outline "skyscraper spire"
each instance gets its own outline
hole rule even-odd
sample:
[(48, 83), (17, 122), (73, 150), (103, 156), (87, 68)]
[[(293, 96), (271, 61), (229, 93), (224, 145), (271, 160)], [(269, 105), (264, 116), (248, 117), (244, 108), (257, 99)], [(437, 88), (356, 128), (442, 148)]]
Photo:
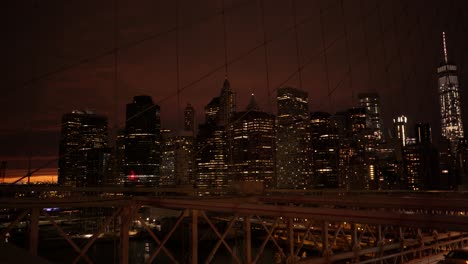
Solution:
[(446, 45), (446, 39), (445, 32), (443, 32), (443, 43), (444, 59), (446, 65), (448, 62), (447, 50)]
[(450, 142), (450, 149), (454, 155), (456, 152), (459, 139), (464, 137), (464, 131), (463, 127), (459, 84), (457, 71), (457, 67), (454, 63), (449, 63), (447, 53), (445, 31), (442, 35), (443, 39), (444, 61), (437, 69), (439, 89), (441, 120), (442, 136)]

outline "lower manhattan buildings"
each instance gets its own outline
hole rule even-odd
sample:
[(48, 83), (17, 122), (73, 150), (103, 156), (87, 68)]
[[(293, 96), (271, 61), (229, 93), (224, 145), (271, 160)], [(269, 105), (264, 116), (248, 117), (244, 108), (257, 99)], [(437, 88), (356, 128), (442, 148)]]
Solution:
[[(444, 34), (444, 61), (437, 69), (440, 109), (441, 135), (433, 135), (429, 123), (411, 119), (410, 115), (399, 115), (394, 118), (389, 131), (384, 129), (381, 103), (387, 100), (376, 92), (359, 92), (357, 105), (348, 105), (336, 113), (329, 113), (309, 108), (308, 92), (292, 87), (280, 87), (276, 94), (276, 113), (262, 111), (253, 95), (243, 111), (236, 111), (237, 96), (226, 78), (218, 95), (210, 100), (204, 108), (204, 123), (196, 124), (195, 106), (186, 104), (180, 130), (161, 129), (160, 108), (148, 95), (135, 96), (126, 106), (126, 125), (118, 133), (114, 151), (110, 151), (107, 135), (107, 118), (85, 111), (74, 111), (63, 116), (60, 146), (59, 183), (66, 186), (87, 186), (111, 183), (128, 186), (171, 187), (193, 187), (199, 195), (222, 195), (239, 182), (261, 184), (263, 188), (288, 190), (329, 189), (354, 190), (381, 190), (388, 189), (417, 190), (456, 189), (467, 184), (468, 166), (468, 144), (464, 136), (459, 85), (456, 66), (447, 59)], [(436, 148), (439, 136), (448, 148)]]
[(277, 184), (278, 188), (291, 189), (307, 189), (311, 186), (310, 163), (310, 155), (308, 152), (310, 139), (309, 132), (308, 94), (301, 90), (290, 87), (284, 87), (277, 90), (277, 121), (276, 130), (277, 152), (276, 150)]
[(235, 182), (259, 182), (264, 184), (265, 188), (275, 188), (276, 184), (275, 163), (276, 140), (275, 137), (275, 116), (260, 110), (253, 95), (245, 111), (239, 112), (234, 115), (231, 123), (228, 129), (228, 161), (227, 159), (229, 180)]
[(122, 169), (122, 180), (124, 185), (135, 186), (141, 185), (146, 186), (158, 186), (160, 182), (161, 152), (161, 134), (160, 109), (158, 105), (154, 104), (151, 97), (142, 95), (144, 96), (135, 96), (133, 101), (126, 106), (126, 120), (124, 136), (124, 151)]
[(58, 180), (58, 185), (74, 187), (95, 186), (102, 184), (106, 177), (110, 175), (110, 149), (108, 143), (107, 118), (96, 114), (90, 111), (81, 111), (76, 110), (62, 116), (61, 135), (59, 149)]

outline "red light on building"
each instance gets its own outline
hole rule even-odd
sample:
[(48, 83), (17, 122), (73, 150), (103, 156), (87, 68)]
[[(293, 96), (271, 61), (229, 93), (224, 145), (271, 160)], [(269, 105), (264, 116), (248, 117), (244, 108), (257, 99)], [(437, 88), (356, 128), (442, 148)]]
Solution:
[(136, 171), (131, 170), (129, 175), (128, 176), (128, 180), (133, 181), (137, 179), (138, 178), (135, 172)]

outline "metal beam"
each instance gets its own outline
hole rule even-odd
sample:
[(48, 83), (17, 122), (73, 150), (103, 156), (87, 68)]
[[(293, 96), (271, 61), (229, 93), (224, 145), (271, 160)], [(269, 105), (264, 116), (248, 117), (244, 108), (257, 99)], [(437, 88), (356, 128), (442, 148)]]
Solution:
[(192, 241), (191, 245), (192, 251), (192, 259), (191, 263), (193, 264), (197, 264), (198, 262), (198, 210), (195, 209), (190, 211), (192, 211)]
[(422, 227), (436, 228), (440, 229), (458, 231), (468, 231), (468, 221), (466, 221), (466, 216), (444, 215), (429, 215), (407, 214), (403, 212), (382, 211), (377, 214), (373, 211), (345, 209), (321, 208), (290, 206), (282, 206), (258, 204), (248, 204), (240, 202), (226, 202), (218, 200), (201, 201), (195, 200), (169, 199), (163, 199), (147, 198), (143, 197), (141, 202), (152, 206), (173, 209), (181, 209), (185, 208), (245, 215), (249, 214), (276, 217), (283, 216), (281, 217), (304, 218), (334, 222), (353, 222), (365, 224), (379, 224), (399, 226)]
[(252, 256), (251, 239), (251, 217), (252, 216), (248, 215), (244, 217), (244, 233), (245, 253), (245, 263), (247, 264), (251, 264), (252, 260)]
[(29, 226), (29, 251), (33, 256), (37, 256), (38, 245), (39, 233), (39, 220), (40, 212), (41, 208), (33, 208), (31, 211)]

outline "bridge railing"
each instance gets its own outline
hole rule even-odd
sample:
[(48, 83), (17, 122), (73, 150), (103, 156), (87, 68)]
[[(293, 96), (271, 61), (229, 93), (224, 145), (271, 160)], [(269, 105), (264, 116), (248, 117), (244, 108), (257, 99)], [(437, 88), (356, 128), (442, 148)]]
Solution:
[[(206, 198), (195, 196), (164, 197), (106, 192), (91, 196), (87, 191), (85, 196), (79, 189), (70, 196), (56, 195), (34, 197), (38, 192), (23, 196), (0, 198), (2, 212), (11, 218), (4, 220), (0, 232), (0, 241), (15, 242), (15, 236), (21, 236), (16, 242), (23, 243), (32, 255), (40, 255), (41, 236), (45, 229), (54, 231), (72, 250), (66, 262), (98, 262), (99, 258), (90, 249), (96, 247), (99, 241), (112, 241), (114, 245), (114, 258), (122, 263), (128, 263), (131, 249), (130, 241), (142, 235), (152, 241), (145, 251), (144, 262), (151, 263), (162, 258), (170, 262), (186, 263), (209, 262), (223, 254), (238, 263), (284, 262), (327, 263), (338, 261), (363, 262), (394, 260), (401, 262), (414, 258), (428, 256), (450, 248), (467, 245), (468, 220), (465, 213), (467, 204), (460, 197), (448, 198), (444, 202), (434, 203), (430, 199), (423, 203), (416, 198), (395, 197), (392, 201), (385, 202), (385, 198), (357, 196), (353, 199), (343, 199), (330, 196), (313, 197), (292, 195), (288, 197), (274, 195)], [(177, 243), (186, 245), (181, 253)]]

